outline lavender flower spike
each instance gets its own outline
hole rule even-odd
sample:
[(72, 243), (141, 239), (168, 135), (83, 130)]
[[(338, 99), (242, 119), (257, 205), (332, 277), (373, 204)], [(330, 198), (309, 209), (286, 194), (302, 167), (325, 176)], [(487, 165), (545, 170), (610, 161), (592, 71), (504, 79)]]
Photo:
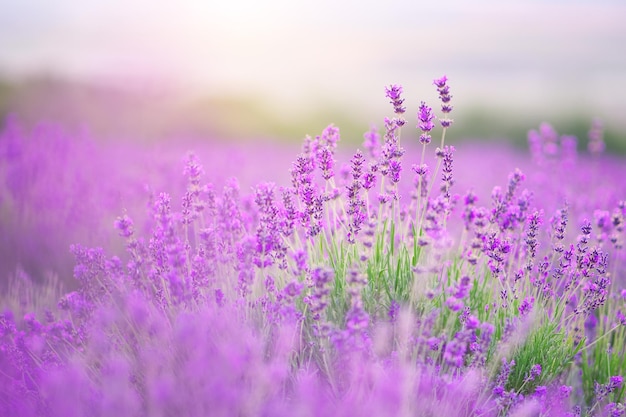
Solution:
[(391, 100), (390, 102), (394, 107), (394, 112), (397, 114), (402, 114), (405, 112), (406, 108), (402, 106), (404, 99), (401, 99), (402, 89), (403, 88), (399, 85), (394, 84), (388, 87), (385, 87), (386, 92), (386, 96)]
[[(445, 117), (451, 112), (453, 108), (450, 104), (451, 99), (453, 95), (450, 95), (449, 87), (447, 84), (447, 77), (445, 75), (438, 79), (435, 79), (433, 83), (437, 88), (439, 96), (441, 103), (441, 110)], [(452, 125), (453, 120), (446, 117), (440, 119), (440, 124), (444, 129)]]
[(419, 122), (417, 126), (423, 132), (420, 138), (420, 143), (425, 145), (431, 142), (431, 137), (429, 133), (434, 127), (434, 123), (433, 121), (435, 117), (432, 112), (432, 108), (426, 105), (426, 103), (422, 101), (420, 105), (417, 117)]

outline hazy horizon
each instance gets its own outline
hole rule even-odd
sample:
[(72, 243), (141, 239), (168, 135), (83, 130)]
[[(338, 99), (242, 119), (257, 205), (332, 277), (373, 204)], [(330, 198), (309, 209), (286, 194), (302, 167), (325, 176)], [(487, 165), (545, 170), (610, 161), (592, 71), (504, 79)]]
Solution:
[(625, 126), (621, 114), (626, 105), (626, 54), (620, 53), (626, 44), (626, 5), (616, 1), (480, 1), (469, 3), (461, 1), (428, 2), (394, 1), (388, 3), (326, 0), (294, 2), (284, 0), (212, 2), (190, 0), (178, 2), (136, 0), (130, 3), (120, 1), (27, 0), (15, 2), (0, 1), (0, 74), (16, 79), (46, 73), (75, 80), (110, 83), (135, 88), (175, 90), (190, 95), (225, 95), (258, 97), (271, 110), (297, 115), (325, 102), (369, 115), (388, 109), (382, 93), (384, 85), (395, 83), (404, 85), (408, 104), (416, 108), (420, 100), (435, 100), (436, 96), (424, 81), (447, 73), (457, 107), (476, 105), (522, 112), (574, 111), (582, 109)]

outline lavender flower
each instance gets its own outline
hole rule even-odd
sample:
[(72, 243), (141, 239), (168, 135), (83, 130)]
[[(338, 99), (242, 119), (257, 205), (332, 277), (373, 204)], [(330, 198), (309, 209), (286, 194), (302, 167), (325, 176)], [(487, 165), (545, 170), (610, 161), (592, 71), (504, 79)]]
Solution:
[(529, 296), (525, 298), (524, 299), (518, 308), (518, 309), (520, 316), (525, 316), (529, 314), (529, 313), (532, 309), (535, 301), (534, 297)]
[(515, 364), (514, 360), (507, 362), (506, 358), (503, 358), (501, 367), (494, 384), (492, 391), (496, 396), (501, 397), (505, 395), (505, 387), (511, 373)]
[(500, 225), (501, 229), (507, 228), (507, 225), (511, 223), (510, 215), (506, 215), (511, 208), (511, 204), (521, 182), (525, 179), (525, 175), (518, 168), (509, 176), (509, 180), (506, 192), (504, 195), (499, 187), (494, 188), (492, 194), (492, 198), (494, 202), (494, 209), (492, 210), (491, 221)]
[(392, 183), (397, 184), (400, 180), (400, 174), (402, 169), (400, 160), (392, 160), (389, 164), (389, 175)]
[(398, 123), (398, 119), (390, 119), (386, 118), (385, 121), (386, 132), (385, 137), (385, 141), (382, 148), (381, 157), (378, 165), (381, 175), (386, 176), (389, 174), (389, 168), (392, 161), (398, 161), (404, 153), (403, 148), (399, 146), (398, 135), (398, 130), (402, 125)]
[(134, 232), (133, 227), (133, 222), (131, 218), (126, 215), (118, 217), (115, 222), (115, 226), (119, 231), (120, 236), (128, 239), (132, 236)]
[(290, 236), (293, 232), (295, 223), (299, 215), (295, 207), (293, 199), (293, 189), (289, 188), (282, 188), (281, 190), (283, 206), (282, 212), (280, 218), (280, 223), (281, 233), (285, 236)]
[(453, 108), (450, 103), (452, 97), (449, 91), (449, 87), (447, 84), (447, 77), (444, 75), (443, 77), (434, 80), (434, 84), (437, 88), (439, 94), (439, 98), (441, 102), (441, 110), (445, 117), (439, 120), (441, 125), (444, 129), (451, 126), (454, 121), (446, 116), (451, 112)]
[(394, 112), (399, 115), (403, 114), (406, 109), (402, 105), (404, 101), (401, 97), (402, 91), (402, 87), (398, 85), (393, 84), (388, 87), (385, 87), (386, 96), (391, 100), (390, 102), (394, 107)]
[(607, 386), (607, 390), (610, 392), (613, 392), (621, 388), (623, 384), (623, 376), (617, 375), (615, 376), (611, 376), (609, 380), (609, 382)]
[(596, 401), (600, 402), (610, 394), (622, 388), (623, 381), (623, 377), (619, 375), (615, 375), (610, 377), (608, 383), (604, 384), (600, 384), (597, 382), (595, 382), (594, 387), (594, 392), (596, 397)]
[(334, 175), (333, 167), (334, 161), (331, 149), (327, 145), (321, 149), (319, 156), (319, 166), (322, 172), (322, 177), (326, 180), (331, 179)]
[(311, 272), (311, 277), (313, 284), (313, 292), (309, 299), (309, 302), (311, 306), (311, 311), (313, 319), (318, 321), (321, 320), (321, 315), (328, 304), (328, 296), (330, 293), (330, 289), (329, 285), (334, 276), (332, 270), (321, 268), (316, 268)]
[(275, 261), (279, 262), (282, 269), (286, 268), (285, 258), (287, 249), (282, 243), (280, 236), (279, 211), (274, 202), (274, 184), (270, 183), (258, 185), (256, 190), (255, 201), (258, 208), (260, 217), (256, 235), (256, 249), (257, 255), (254, 261), (257, 266), (263, 268), (272, 265)]
[(417, 174), (415, 178), (415, 186), (418, 191), (419, 197), (426, 198), (428, 191), (428, 177), (429, 169), (427, 165), (425, 164), (418, 165), (414, 164), (411, 169)]
[(552, 225), (552, 233), (553, 237), (557, 240), (554, 244), (554, 250), (559, 253), (564, 251), (564, 249), (560, 241), (564, 240), (568, 219), (568, 210), (566, 205), (565, 207), (557, 211), (550, 221)]
[(355, 243), (355, 239), (367, 217), (367, 210), (365, 201), (360, 197), (362, 169), (363, 171), (364, 158), (361, 152), (358, 149), (351, 160), (352, 174), (353, 182), (347, 187), (348, 203), (347, 213), (350, 217), (350, 221), (348, 235), (348, 241), (351, 243)]
[(604, 412), (607, 417), (621, 417), (625, 415), (626, 413), (626, 407), (624, 404), (612, 402), (608, 404), (604, 407)]
[(542, 372), (542, 368), (540, 364), (536, 364), (531, 367), (531, 368), (527, 376), (524, 381), (526, 383), (534, 381), (540, 376)]
[(328, 146), (331, 150), (335, 150), (340, 139), (340, 132), (338, 128), (332, 124), (324, 129), (320, 137), (319, 136), (319, 141), (320, 145), (324, 146)]
[(451, 294), (453, 294), (455, 298), (459, 299), (463, 299), (467, 297), (469, 293), (471, 282), (471, 278), (468, 276), (463, 276), (460, 281), (458, 286), (454, 287), (449, 290)]
[(199, 162), (195, 154), (190, 153), (187, 158), (187, 159), (183, 173), (188, 179), (188, 187), (192, 194), (197, 197), (199, 195), (201, 187), (200, 184), (201, 178), (204, 173), (204, 170), (202, 166)]
[(376, 182), (376, 176), (375, 172), (374, 167), (370, 165), (368, 171), (364, 173), (362, 185), (365, 190), (369, 190), (373, 188)]
[(292, 185), (300, 199), (304, 207), (300, 217), (302, 224), (306, 227), (308, 236), (313, 237), (319, 234), (322, 228), (323, 208), (323, 198), (319, 193), (313, 182), (313, 177), (314, 165), (311, 159), (302, 154), (297, 159), (294, 163), (291, 171), (292, 181)]
[(300, 275), (308, 270), (307, 259), (307, 255), (306, 251), (302, 250), (296, 250), (292, 255), (295, 262), (295, 267), (292, 273), (297, 276)]
[(525, 240), (524, 241), (527, 246), (528, 258), (526, 268), (529, 271), (533, 269), (534, 263), (534, 259), (536, 258), (538, 242), (538, 236), (539, 226), (541, 222), (541, 213), (536, 210), (528, 217), (528, 223)]
[(388, 311), (388, 315), (389, 319), (392, 323), (396, 322), (400, 308), (400, 305), (396, 300), (392, 300), (389, 307)]
[(429, 133), (434, 127), (434, 123), (433, 121), (435, 117), (432, 112), (432, 108), (426, 105), (426, 103), (422, 101), (419, 109), (417, 117), (419, 122), (417, 126), (422, 132), (420, 136), (420, 142), (424, 145), (429, 144), (431, 140), (431, 137)]
[(441, 151), (443, 164), (442, 171), (442, 176), (441, 191), (446, 199), (450, 200), (450, 189), (454, 182), (452, 175), (453, 154), (456, 149), (452, 146), (445, 146)]
[(456, 312), (462, 309), (464, 305), (462, 301), (453, 296), (451, 296), (446, 300), (445, 304), (451, 311)]

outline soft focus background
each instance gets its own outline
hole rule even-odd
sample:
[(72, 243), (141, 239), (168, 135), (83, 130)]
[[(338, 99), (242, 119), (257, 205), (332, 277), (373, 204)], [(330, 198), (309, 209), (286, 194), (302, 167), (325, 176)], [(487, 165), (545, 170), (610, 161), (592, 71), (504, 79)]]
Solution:
[(187, 134), (224, 138), (277, 138), (298, 141), (306, 134), (317, 134), (331, 121), (341, 127), (345, 139), (361, 140), (362, 133), (391, 112), (382, 88), (392, 82), (404, 85), (409, 120), (413, 119), (420, 99), (436, 105), (435, 89), (426, 82), (445, 73), (451, 80), (458, 129), (450, 132), (450, 138), (509, 138), (523, 143), (526, 130), (547, 119), (561, 132), (584, 136), (593, 117), (604, 119), (610, 150), (626, 151), (622, 133), (626, 130), (626, 2), (615, 0), (408, 1), (304, 0), (235, 0), (223, 1), (107, 0), (0, 0), (0, 121), (11, 111), (27, 125), (45, 119), (89, 130), (99, 137), (148, 140)]
[(288, 184), (291, 164), (305, 135), (318, 135), (330, 122), (341, 128), (342, 142), (337, 167), (341, 167), (363, 140), (363, 133), (393, 114), (384, 87), (393, 83), (403, 84), (408, 123), (401, 135), (410, 163), (417, 162), (415, 114), (422, 99), (438, 110), (438, 99), (432, 80), (447, 73), (452, 91), (455, 123), (446, 140), (457, 144), (458, 193), (464, 193), (470, 185), (487, 196), (494, 185), (503, 184), (508, 173), (530, 161), (529, 155), (510, 148), (508, 140), (525, 150), (527, 131), (547, 120), (561, 133), (577, 135), (582, 149), (593, 117), (603, 119), (608, 151), (626, 154), (626, 5), (623, 1), (489, 0), (462, 1), (250, 0), (167, 0), (0, 0), (0, 286), (22, 269), (31, 277), (42, 282), (51, 273), (68, 282), (74, 264), (69, 245), (101, 246), (115, 254), (124, 246), (112, 225), (115, 218), (126, 212), (140, 224), (155, 193), (170, 192), (177, 210), (185, 184), (182, 174), (186, 150), (194, 150), (205, 168), (206, 178), (218, 190), (233, 177), (238, 177), (243, 197), (249, 194), (252, 185), (265, 180)]

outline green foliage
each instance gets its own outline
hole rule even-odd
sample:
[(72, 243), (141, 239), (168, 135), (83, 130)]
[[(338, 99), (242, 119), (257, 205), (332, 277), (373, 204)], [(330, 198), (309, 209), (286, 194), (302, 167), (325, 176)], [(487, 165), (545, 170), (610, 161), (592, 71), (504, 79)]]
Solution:
[[(584, 340), (577, 341), (563, 329), (559, 325), (557, 321), (547, 319), (539, 326), (531, 330), (524, 343), (514, 352), (515, 365), (509, 377), (507, 388), (526, 394), (532, 392), (537, 385), (546, 385), (565, 373), (583, 346)], [(537, 364), (541, 365), (542, 372), (540, 376), (532, 381), (526, 381), (532, 367)]]
[[(601, 324), (597, 330), (598, 334), (593, 342), (586, 346), (581, 355), (582, 382), (585, 400), (588, 405), (591, 405), (595, 398), (595, 383), (604, 384), (608, 383), (611, 376), (626, 375), (626, 326), (618, 324), (608, 328), (605, 324)], [(625, 398), (626, 388), (624, 385), (620, 389), (610, 395), (611, 401), (620, 402)], [(605, 306), (599, 310), (599, 314), (606, 314), (610, 306)]]

